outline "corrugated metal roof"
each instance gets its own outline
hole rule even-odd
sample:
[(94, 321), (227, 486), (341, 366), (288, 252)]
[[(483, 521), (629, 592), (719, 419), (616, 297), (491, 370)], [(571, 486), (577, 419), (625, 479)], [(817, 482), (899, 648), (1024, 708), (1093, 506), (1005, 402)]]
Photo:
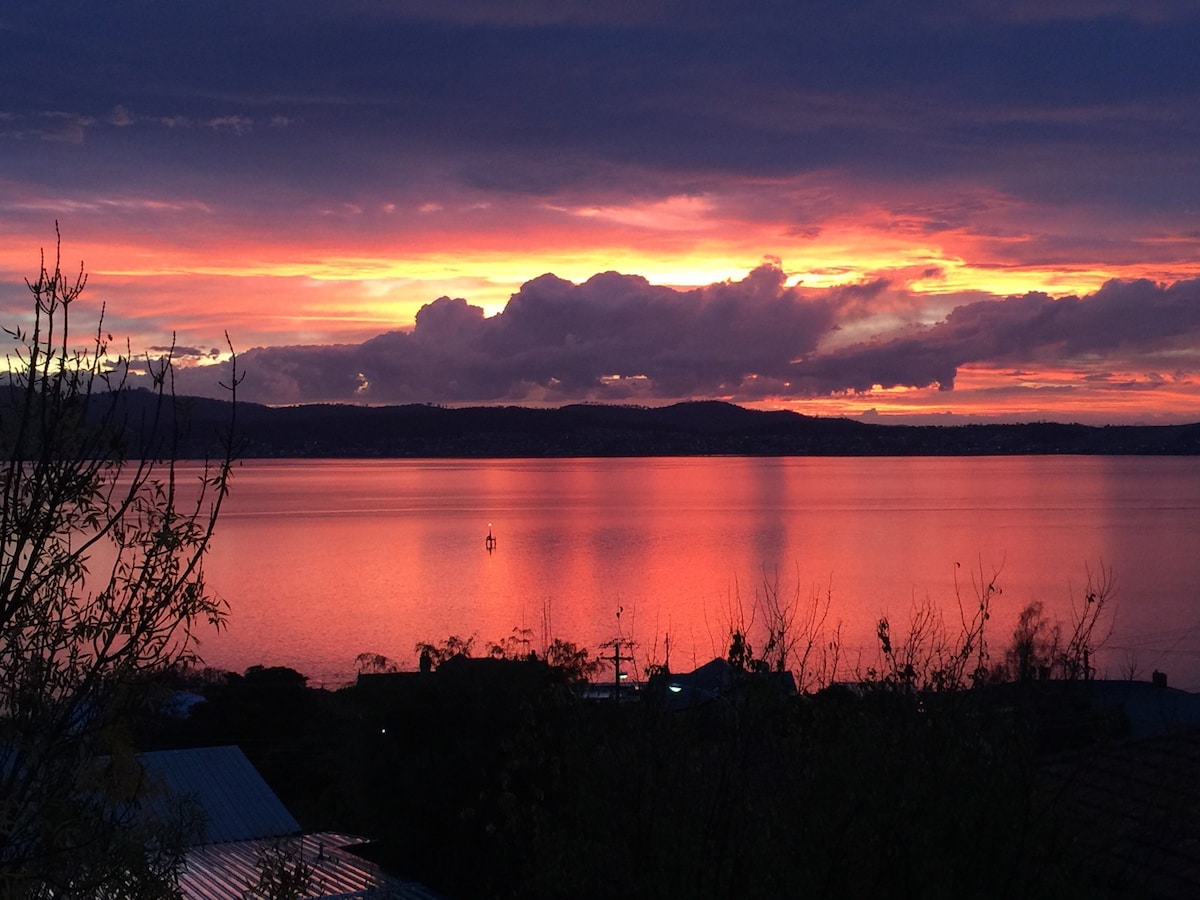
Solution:
[(311, 835), (207, 845), (189, 850), (186, 860), (186, 869), (178, 883), (186, 900), (242, 900), (259, 881), (259, 862), (263, 854), (276, 847), (313, 869), (306, 897), (337, 898), (364, 897), (403, 900), (438, 900), (438, 896), (419, 884), (388, 876), (376, 865), (343, 849), (361, 841), (351, 836), (327, 832)]
[(275, 837), (299, 833), (301, 827), (237, 746), (214, 747), (148, 752), (139, 754), (138, 758), (149, 776), (168, 798), (190, 797), (204, 814), (204, 831), (198, 843), (211, 843)]
[(378, 866), (344, 849), (364, 842), (360, 838), (332, 832), (301, 835), (299, 825), (237, 746), (147, 752), (138, 757), (147, 775), (159, 790), (151, 793), (151, 805), (170, 803), (172, 799), (190, 797), (205, 816), (205, 828), (200, 841), (186, 852), (186, 867), (178, 882), (186, 900), (244, 900), (246, 893), (258, 884), (263, 857), (274, 850), (282, 851), (289, 865), (297, 861), (312, 869), (307, 897), (334, 898), (366, 897), (405, 900), (438, 900), (437, 896), (419, 884), (386, 875)]

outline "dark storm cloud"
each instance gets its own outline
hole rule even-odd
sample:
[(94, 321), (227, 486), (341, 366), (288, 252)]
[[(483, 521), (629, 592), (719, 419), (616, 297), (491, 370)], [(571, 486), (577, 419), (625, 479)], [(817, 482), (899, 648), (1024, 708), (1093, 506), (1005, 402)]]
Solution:
[[(247, 399), (278, 403), (312, 400), (356, 400), (366, 402), (446, 402), (614, 400), (736, 393), (749, 377), (785, 379), (794, 359), (813, 350), (835, 322), (836, 299), (807, 299), (786, 285), (780, 269), (764, 265), (742, 280), (686, 291), (651, 285), (643, 278), (606, 272), (577, 285), (547, 274), (524, 285), (501, 314), (485, 319), (482, 310), (461, 299), (440, 298), (420, 309), (412, 332), (389, 332), (357, 346), (262, 348), (243, 353), (240, 363), (247, 375), (241, 393)], [(205, 370), (183, 376), (189, 379), (212, 375)]]
[[(743, 401), (774, 397), (809, 397), (898, 386), (953, 388), (959, 368), (971, 363), (1010, 368), (1014, 384), (1023, 380), (1021, 366), (1071, 367), (1071, 361), (1088, 362), (1071, 379), (1082, 384), (1091, 378), (1119, 388), (1123, 377), (1096, 367), (1106, 359), (1142, 372), (1130, 386), (1145, 391), (1164, 381), (1163, 367), (1200, 367), (1200, 357), (1176, 355), (1200, 339), (1200, 279), (1164, 286), (1145, 281), (1111, 282), (1092, 295), (1055, 300), (1041, 293), (961, 304), (937, 325), (913, 329), (899, 337), (822, 352), (820, 345), (842, 316), (853, 315), (859, 298), (885, 289), (880, 283), (805, 294), (785, 286), (781, 270), (765, 264), (743, 280), (684, 291), (650, 285), (643, 278), (604, 272), (578, 285), (547, 274), (524, 285), (501, 314), (489, 318), (464, 300), (442, 297), (421, 309), (412, 332), (389, 332), (359, 345), (260, 348), (241, 354), (244, 399), (270, 403), (321, 401), (481, 403), (490, 402), (656, 401), (693, 397), (730, 397)], [(212, 394), (220, 367), (203, 367), (179, 372), (183, 390)]]
[[(953, 388), (959, 367), (971, 363), (1000, 364), (1067, 363), (1071, 360), (1117, 358), (1142, 364), (1157, 357), (1161, 363), (1180, 350), (1194, 348), (1200, 336), (1200, 279), (1164, 286), (1141, 280), (1130, 282), (1113, 281), (1086, 298), (1068, 297), (1056, 300), (1038, 292), (999, 301), (981, 301), (957, 307), (940, 323), (894, 339), (853, 345), (825, 355), (814, 356), (795, 367), (794, 379), (815, 394), (843, 391), (867, 391), (874, 385)], [(1175, 361), (1194, 367), (1200, 360), (1194, 352)]]
[[(1066, 158), (1100, 145), (1132, 152), (1152, 145), (1167, 161), (1194, 158), (1179, 136), (1195, 132), (1194, 85), (1200, 82), (1195, 5), (1167, 3), (930, 3), (755, 3), (376, 3), (260, 2), (66, 4), (16, 1), (1, 12), (0, 133), (12, 140), (90, 140), (95, 162), (134, 178), (130, 147), (145, 148), (134, 158), (158, 172), (217, 172), (235, 181), (259, 177), (319, 190), (380, 187), (403, 176), (405, 154), (427, 151), (459, 167), (472, 184), (541, 193), (588, 181), (595, 165), (654, 169), (694, 178), (719, 173), (783, 175), (836, 167), (867, 174), (924, 177), (996, 170), (1000, 147), (1037, 145), (1063, 157), (1052, 168), (1076, 175), (1062, 187), (1081, 194), (1107, 178)], [(69, 177), (66, 153), (43, 161), (19, 153), (10, 164)], [(1044, 190), (1047, 181), (1017, 167), (1002, 173), (1014, 189)], [(241, 149), (203, 132), (216, 130), (245, 141)], [(290, 123), (286, 141), (270, 124)], [(1176, 111), (1156, 121), (1154, 109)], [(1134, 109), (1144, 118), (1130, 128)]]
[[(290, 404), (327, 401), (354, 401), (362, 384), (357, 365), (357, 347), (349, 345), (287, 346), (253, 349), (241, 354), (238, 361), (239, 371), (246, 377), (239, 387), (238, 397), (243, 400), (276, 404)], [(180, 393), (227, 398), (228, 394), (220, 385), (229, 383), (228, 364), (177, 369), (175, 373), (176, 390)]]

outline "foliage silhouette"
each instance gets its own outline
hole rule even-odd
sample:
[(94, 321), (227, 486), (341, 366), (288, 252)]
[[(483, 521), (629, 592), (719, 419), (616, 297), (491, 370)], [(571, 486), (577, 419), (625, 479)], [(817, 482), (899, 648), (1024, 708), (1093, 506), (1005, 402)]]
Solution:
[[(227, 608), (205, 583), (203, 563), (229, 483), (233, 456), (232, 420), (224, 437), (221, 456), (190, 478), (175, 465), (181, 417), (172, 392), (172, 354), (142, 361), (152, 388), (134, 391), (130, 378), (135, 365), (128, 353), (114, 355), (101, 310), (94, 334), (81, 349), (74, 346), (73, 317), (87, 282), (82, 266), (73, 278), (63, 271), (57, 253), (27, 285), (33, 301), (29, 321), (4, 329), (12, 341), (0, 394), (0, 895), (105, 896), (119, 889), (123, 896), (159, 896), (171, 890), (183, 836), (181, 821), (147, 821), (135, 813), (147, 790), (127, 735), (130, 717), (147, 696), (147, 679), (195, 656), (199, 630), (222, 626)], [(236, 396), (236, 357), (229, 392)]]
[[(1131, 881), (1102, 877), (1091, 856), (1107, 837), (1090, 832), (1090, 819), (1065, 812), (1043, 775), (1046, 759), (1120, 735), (1120, 724), (1090, 709), (1083, 680), (1000, 683), (1001, 670), (979, 674), (987, 659), (984, 624), (999, 589), (996, 574), (976, 581), (974, 601), (965, 599), (957, 630), (920, 608), (899, 638), (886, 629), (873, 677), (796, 694), (781, 690), (776, 674), (752, 655), (724, 690), (675, 711), (649, 688), (639, 704), (587, 702), (567, 671), (529, 653), (519, 629), (484, 656), (444, 655), (448, 647), (474, 647), (474, 639), (422, 644), (445, 658), (429, 673), (391, 672), (291, 707), (293, 729), (275, 742), (260, 729), (260, 708), (229, 705), (252, 690), (252, 678), (232, 679), (190, 727), (224, 720), (223, 740), (245, 738), (269, 777), (309, 827), (345, 829), (377, 838), (374, 859), (451, 897), (594, 898), (842, 896), (1057, 898), (1127, 896)], [(1071, 626), (1081, 634), (1100, 633), (1086, 623)]]

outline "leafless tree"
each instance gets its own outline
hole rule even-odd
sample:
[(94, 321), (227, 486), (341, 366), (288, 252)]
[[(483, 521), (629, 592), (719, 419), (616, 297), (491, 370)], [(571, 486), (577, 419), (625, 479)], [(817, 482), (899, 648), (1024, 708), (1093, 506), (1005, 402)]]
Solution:
[[(63, 272), (58, 244), (51, 264), (44, 257), (37, 278), (26, 282), (32, 298), (32, 316), (4, 331), (12, 341), (0, 379), (0, 896), (163, 896), (171, 893), (181, 840), (171, 840), (173, 823), (153, 819), (143, 778), (127, 734), (128, 717), (153, 675), (196, 658), (198, 630), (221, 628), (227, 607), (205, 582), (203, 564), (229, 484), (234, 453), (233, 415), (210, 460), (188, 471), (176, 462), (181, 417), (173, 390), (172, 353), (142, 361), (112, 351), (101, 308), (95, 330), (81, 348), (73, 344), (72, 320), (87, 281), (82, 266), (74, 277)], [(149, 385), (136, 389), (132, 378), (143, 361)], [(236, 401), (236, 357), (227, 390)]]

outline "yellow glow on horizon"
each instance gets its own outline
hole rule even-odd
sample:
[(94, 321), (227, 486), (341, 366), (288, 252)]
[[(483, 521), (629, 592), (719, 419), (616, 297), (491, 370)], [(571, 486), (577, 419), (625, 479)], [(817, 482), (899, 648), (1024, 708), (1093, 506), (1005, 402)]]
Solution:
[[(1085, 381), (1080, 371), (1069, 367), (1016, 370), (986, 365), (968, 365), (959, 368), (953, 391), (907, 387), (884, 388), (877, 386), (869, 392), (836, 394), (827, 397), (766, 399), (744, 404), (755, 408), (786, 409), (813, 416), (859, 418), (870, 413), (869, 421), (901, 421), (918, 418), (922, 421), (936, 421), (944, 416), (947, 424), (965, 423), (977, 418), (1013, 421), (1102, 421), (1155, 423), (1200, 422), (1200, 383), (1187, 378), (1151, 383), (1143, 373), (1110, 372), (1107, 380)], [(1144, 383), (1143, 390), (1126, 390), (1124, 383)]]
[(938, 277), (914, 280), (907, 285), (912, 292), (933, 294), (972, 291), (1003, 297), (1039, 292), (1058, 297), (1070, 295), (1080, 296), (1095, 292), (1106, 282), (1114, 278), (1135, 278), (1144, 277), (1140, 268), (1132, 272), (1115, 267), (1108, 269), (1091, 268), (1049, 269), (1042, 267), (1021, 267), (1003, 268), (972, 266), (957, 260), (956, 264), (946, 266)]
[[(310, 262), (286, 262), (183, 266), (113, 266), (95, 270), (91, 274), (134, 278), (189, 275), (235, 278), (270, 278), (361, 283), (368, 294), (379, 284), (417, 283), (468, 280), (502, 285), (511, 292), (530, 279), (549, 273), (578, 284), (605, 270), (641, 276), (654, 284), (693, 288), (746, 277), (762, 260), (718, 259), (708, 256), (667, 259), (646, 257), (632, 250), (601, 253), (559, 253), (539, 255), (536, 260), (506, 255), (476, 257), (432, 256), (399, 260), (363, 258), (333, 258)], [(1144, 266), (1101, 269), (985, 268), (967, 265), (958, 259), (859, 257), (840, 260), (784, 259), (790, 282), (814, 288), (828, 288), (861, 282), (879, 273), (921, 264), (941, 267), (938, 276), (915, 278), (900, 286), (913, 292), (934, 294), (973, 291), (1005, 297), (1039, 290), (1055, 296), (1092, 293), (1110, 279), (1154, 277)], [(1200, 274), (1200, 264), (1182, 275), (1194, 277)]]
[[(425, 233), (365, 239), (246, 241), (202, 237), (189, 246), (111, 236), (91, 243), (66, 241), (64, 261), (83, 259), (91, 276), (130, 279), (191, 277), (330, 282), (360, 286), (367, 307), (399, 289), (405, 292), (404, 308), (412, 311), (440, 295), (442, 285), (462, 286), (460, 296), (494, 314), (524, 282), (549, 272), (578, 284), (605, 270), (642, 276), (652, 283), (687, 288), (743, 278), (766, 259), (780, 259), (790, 283), (820, 289), (887, 277), (895, 287), (923, 295), (973, 291), (1002, 297), (1041, 290), (1053, 296), (1091, 293), (1111, 278), (1146, 278), (1161, 281), (1200, 276), (1200, 262), (1189, 259), (1159, 264), (1065, 265), (1023, 264), (1018, 256), (1026, 236), (988, 240), (957, 231), (929, 234), (909, 224), (892, 228), (884, 218), (831, 218), (810, 236), (788, 234), (781, 224), (750, 223), (721, 216), (712, 201), (702, 197), (675, 197), (653, 204), (573, 209), (565, 214), (568, 226), (583, 221), (583, 230), (517, 222), (511, 231)], [(17, 250), (13, 242), (0, 255), (0, 268), (19, 273), (29, 269), (29, 252)], [(1169, 247), (1178, 241), (1165, 236), (1158, 242)], [(280, 284), (279, 291), (295, 291), (294, 284)]]

